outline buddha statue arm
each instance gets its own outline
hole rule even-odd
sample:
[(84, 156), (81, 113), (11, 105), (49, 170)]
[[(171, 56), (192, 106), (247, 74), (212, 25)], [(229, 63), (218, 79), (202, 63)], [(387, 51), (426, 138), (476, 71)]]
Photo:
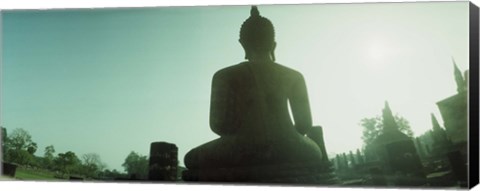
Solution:
[(312, 127), (311, 110), (310, 112), (309, 101), (305, 81), (302, 75), (300, 75), (300, 78), (294, 83), (289, 100), (295, 125), (295, 127), (300, 134), (304, 135), (309, 132)]
[(231, 123), (233, 115), (232, 114), (233, 108), (229, 107), (234, 98), (230, 95), (229, 91), (231, 91), (228, 83), (226, 79), (221, 74), (217, 72), (214, 76), (212, 82), (211, 96), (210, 105), (210, 127), (213, 132), (221, 136), (231, 133), (229, 129), (233, 124)]

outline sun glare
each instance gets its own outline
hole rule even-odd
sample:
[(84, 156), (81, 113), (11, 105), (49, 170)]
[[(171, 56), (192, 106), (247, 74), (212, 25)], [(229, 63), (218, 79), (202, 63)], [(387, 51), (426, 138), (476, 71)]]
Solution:
[(387, 51), (386, 47), (383, 44), (376, 42), (371, 44), (370, 45), (367, 50), (368, 51), (367, 54), (372, 61), (376, 61), (377, 63), (381, 63), (386, 57)]
[(383, 70), (392, 60), (395, 55), (395, 51), (397, 51), (395, 46), (392, 42), (384, 39), (385, 40), (377, 40), (366, 42), (365, 50), (363, 51), (365, 56), (364, 58), (366, 63), (368, 63), (368, 66), (376, 70), (384, 71)]

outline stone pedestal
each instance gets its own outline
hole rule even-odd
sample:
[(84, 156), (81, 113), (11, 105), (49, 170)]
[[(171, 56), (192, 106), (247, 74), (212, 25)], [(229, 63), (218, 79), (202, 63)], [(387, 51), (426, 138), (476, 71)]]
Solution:
[(186, 181), (218, 182), (236, 182), (249, 183), (288, 184), (296, 184), (329, 185), (335, 185), (340, 183), (333, 172), (333, 166), (328, 162), (319, 162), (317, 163), (291, 164), (258, 166), (248, 167), (226, 168), (195, 170), (187, 170), (183, 172), (182, 179)]

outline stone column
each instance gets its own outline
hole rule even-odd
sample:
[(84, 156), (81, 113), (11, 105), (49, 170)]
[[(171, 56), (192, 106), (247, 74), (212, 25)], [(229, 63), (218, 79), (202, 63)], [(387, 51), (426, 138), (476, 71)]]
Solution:
[(174, 144), (163, 142), (153, 142), (150, 147), (149, 168), (149, 173), (148, 178), (149, 180), (164, 181), (177, 181), (177, 173), (178, 161), (177, 157), (178, 153), (178, 147)]
[(2, 165), (1, 174), (4, 175), (12, 177), (15, 177), (15, 173), (16, 171), (17, 165), (12, 164), (8, 163), (2, 162)]

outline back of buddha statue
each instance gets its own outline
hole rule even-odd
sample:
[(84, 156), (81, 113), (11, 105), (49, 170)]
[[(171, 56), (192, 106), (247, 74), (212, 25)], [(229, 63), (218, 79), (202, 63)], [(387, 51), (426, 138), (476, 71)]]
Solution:
[[(306, 95), (306, 89), (298, 88), (304, 84), (302, 75), (298, 72), (294, 70), (272, 62), (258, 63), (260, 62), (245, 62), (234, 66), (223, 69), (216, 73), (213, 79), (212, 89), (211, 116), (210, 115), (212, 129), (224, 129), (231, 133), (240, 135), (243, 134), (248, 135), (252, 133), (261, 134), (283, 133), (290, 134), (295, 132), (289, 113), (288, 100), (292, 106), (292, 111), (299, 112), (309, 116), (293, 115), (296, 124), (308, 124), (310, 112), (308, 106), (308, 99), (304, 99), (307, 103), (307, 108), (298, 107), (298, 94)], [(306, 118), (306, 121), (300, 118)], [(303, 112), (300, 110), (308, 110)]]
[[(321, 151), (317, 144), (304, 135), (312, 128), (312, 122), (306, 87), (303, 77), (299, 72), (276, 63), (274, 52), (276, 46), (273, 24), (267, 19), (261, 16), (257, 8), (253, 5), (249, 17), (241, 26), (239, 41), (245, 51), (245, 62), (221, 69), (214, 74), (212, 81), (210, 108), (210, 129), (221, 137), (201, 145), (189, 151), (185, 157), (185, 165), (190, 169), (200, 169), (202, 173), (217, 168), (230, 168), (278, 165), (303, 164), (307, 162), (318, 162), (321, 158)], [(289, 104), (292, 115), (290, 117)]]

